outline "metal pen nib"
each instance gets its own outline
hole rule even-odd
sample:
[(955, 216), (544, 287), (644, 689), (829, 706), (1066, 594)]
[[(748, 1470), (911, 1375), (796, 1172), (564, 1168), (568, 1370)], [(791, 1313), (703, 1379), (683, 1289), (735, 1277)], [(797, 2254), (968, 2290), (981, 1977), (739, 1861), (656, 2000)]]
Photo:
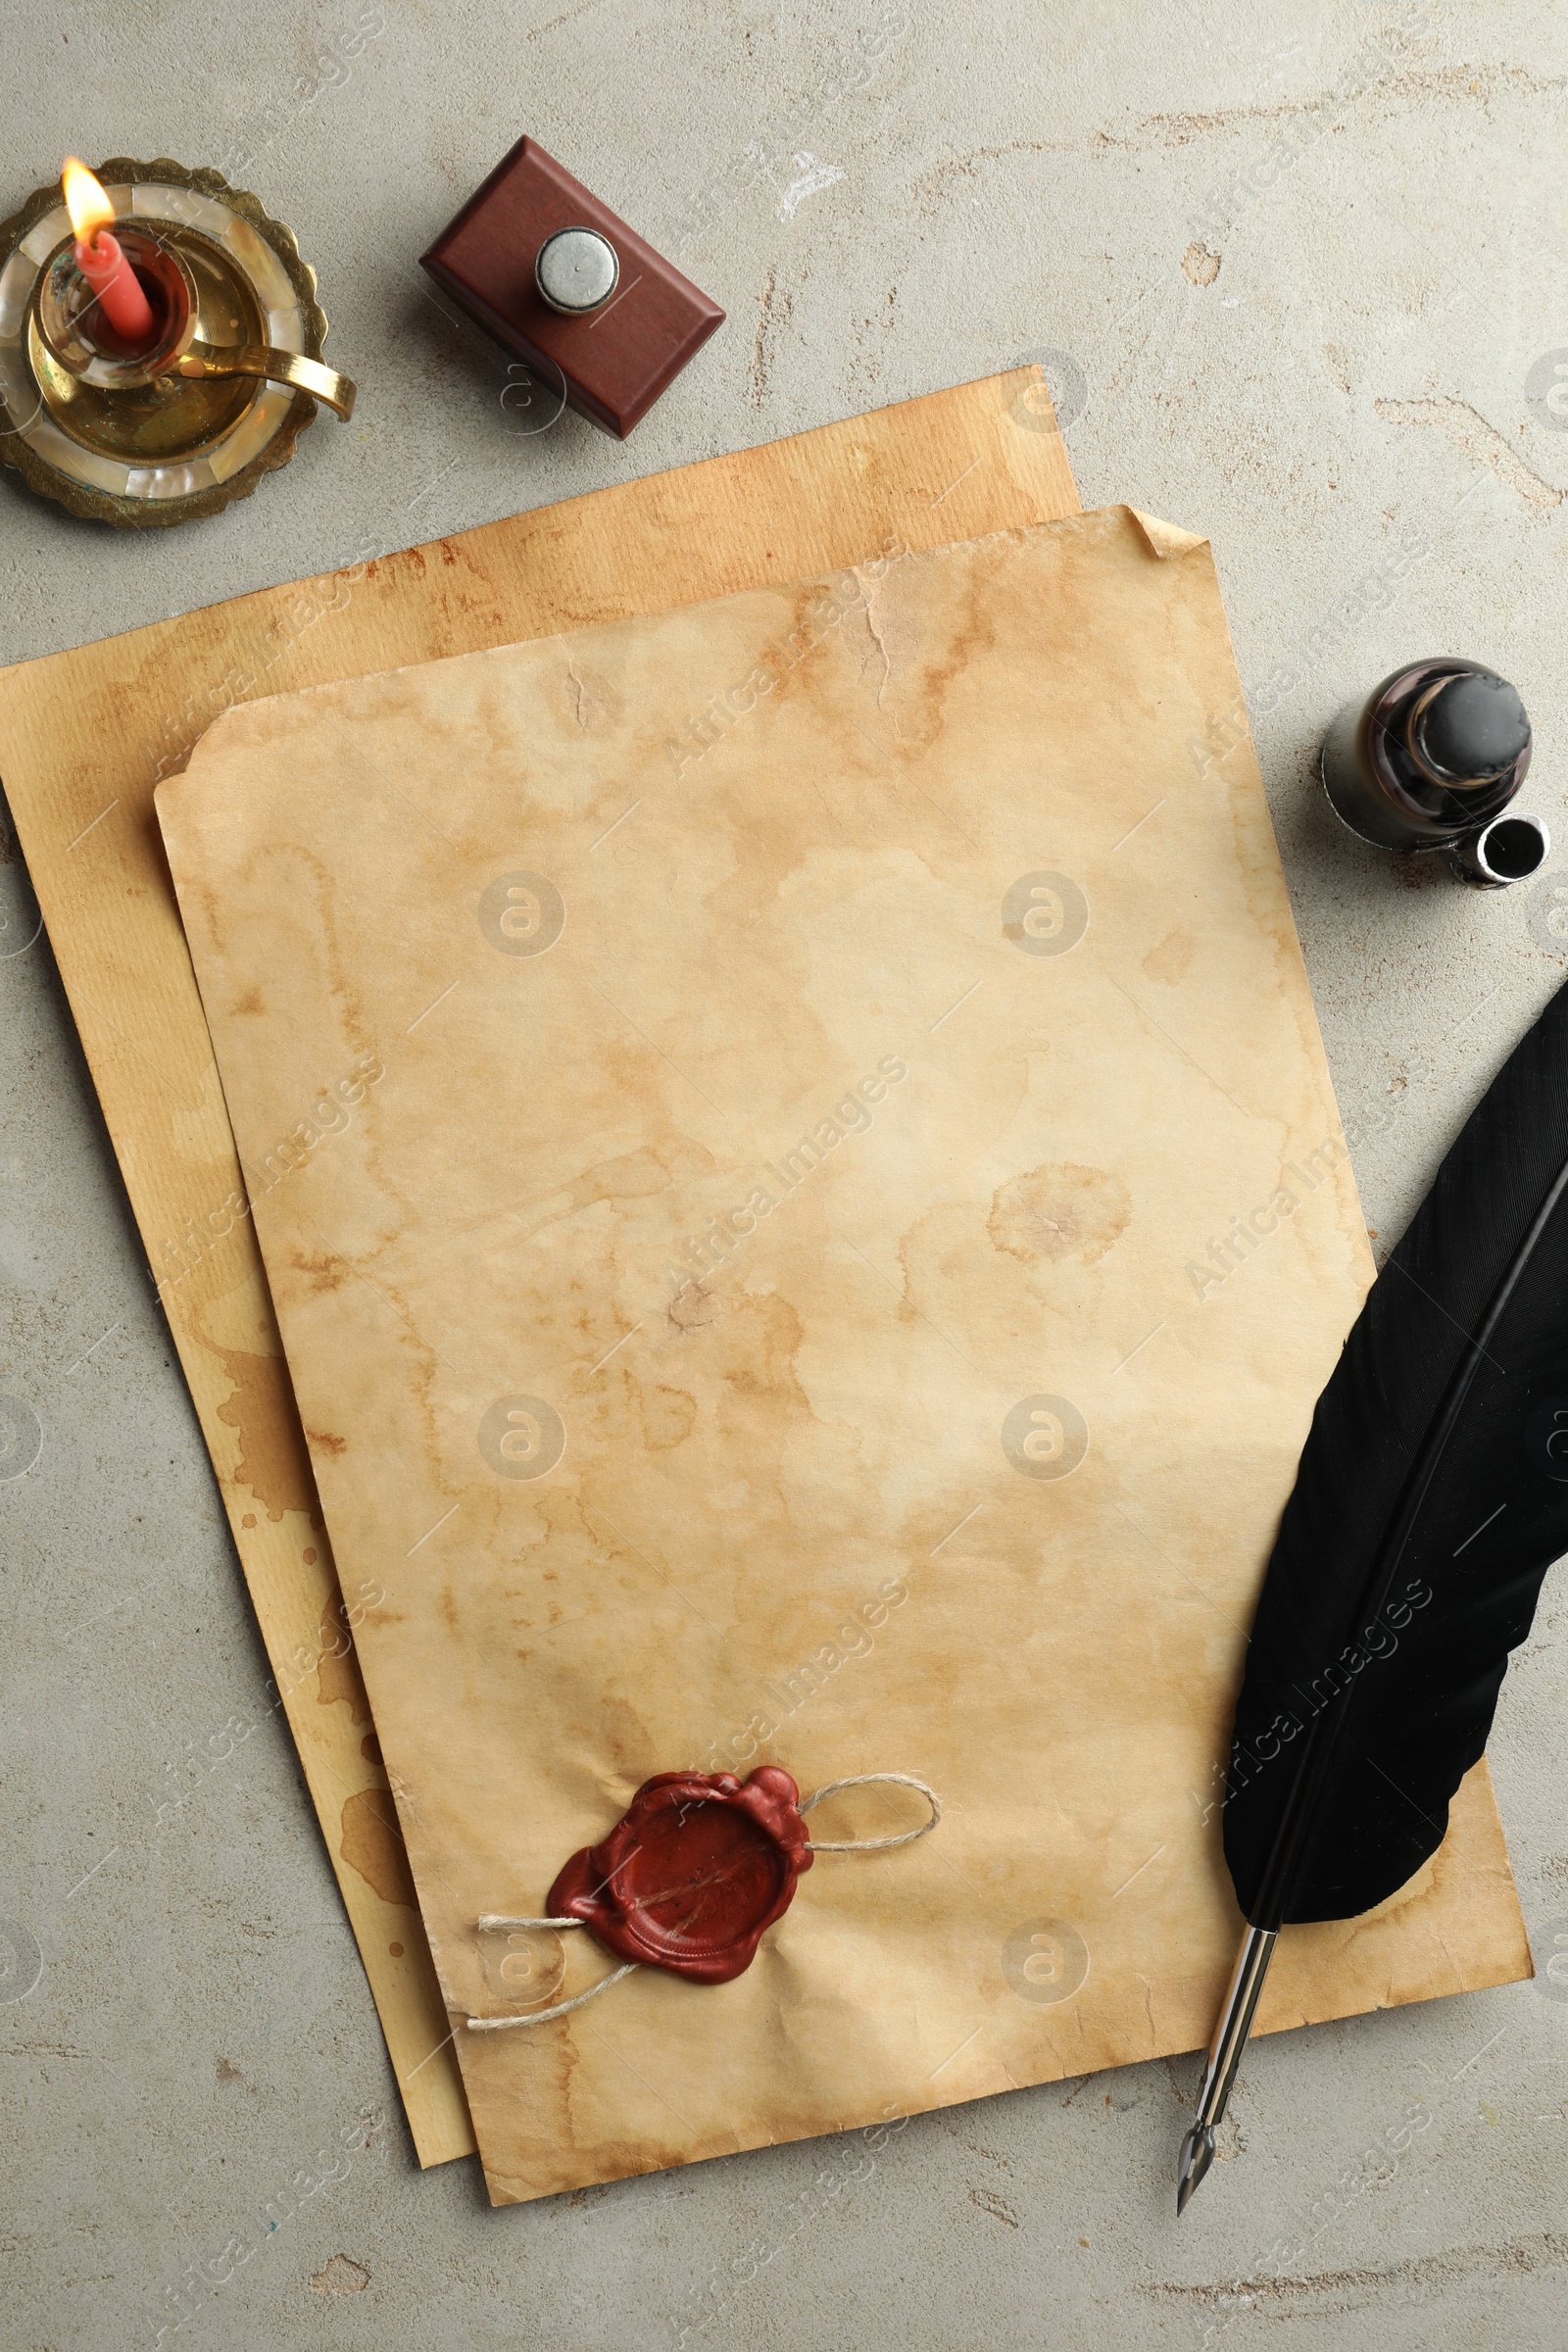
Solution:
[(1183, 2142), (1177, 2180), (1177, 2213), (1181, 2215), (1214, 2160), (1215, 2130), (1223, 2118), (1277, 1937), (1277, 1931), (1249, 1927), (1242, 1943), (1210, 2044), (1194, 2126)]

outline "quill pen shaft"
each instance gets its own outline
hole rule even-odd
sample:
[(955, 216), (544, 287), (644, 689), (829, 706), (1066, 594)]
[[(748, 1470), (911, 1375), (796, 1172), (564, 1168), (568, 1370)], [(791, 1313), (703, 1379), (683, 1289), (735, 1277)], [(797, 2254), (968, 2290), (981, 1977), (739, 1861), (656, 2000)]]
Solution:
[[(1497, 1325), (1541, 1237), (1568, 1187), (1568, 1164), (1565, 1160), (1503, 1270), (1423, 1437), (1347, 1629), (1348, 1645), (1353, 1648), (1359, 1629), (1371, 1626), (1386, 1605), (1413, 1526)], [(1296, 1880), (1308, 1851), (1317, 1805), (1355, 1683), (1348, 1682), (1310, 1723), (1250, 1917), (1252, 1927), (1277, 1930), (1283, 1923)]]
[(1177, 2208), (1179, 2218), (1214, 2158), (1216, 2130), (1224, 2115), (1277, 1936), (1275, 1932), (1249, 1927), (1240, 1949), (1207, 2055), (1194, 2125), (1183, 2144), (1178, 2174)]
[[(1310, 1849), (1318, 1806), (1354, 1684), (1347, 1681), (1314, 1716), (1304, 1739), (1210, 2048), (1194, 2127), (1184, 2142), (1178, 2176), (1178, 2214), (1183, 2210), (1212, 2162), (1214, 2128), (1222, 2117), (1250, 2029), (1273, 1947)], [(1537, 1245), (1568, 1189), (1568, 1163), (1565, 1159), (1509, 1257), (1423, 1435), (1347, 1629), (1352, 1650), (1357, 1632), (1384, 1609), (1416, 1519), (1491, 1341)], [(1404, 1273), (1396, 1253), (1389, 1269)]]

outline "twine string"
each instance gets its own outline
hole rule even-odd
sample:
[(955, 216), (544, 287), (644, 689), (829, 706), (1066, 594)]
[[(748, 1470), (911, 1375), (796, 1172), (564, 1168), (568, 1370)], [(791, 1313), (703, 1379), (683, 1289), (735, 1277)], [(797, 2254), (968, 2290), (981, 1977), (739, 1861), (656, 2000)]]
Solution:
[(923, 1781), (910, 1774), (891, 1772), (854, 1776), (825, 1785), (813, 1793), (799, 1809), (803, 1818), (821, 1802), (845, 1789), (872, 1785), (891, 1784), (912, 1788), (925, 1798), (930, 1809), (929, 1818), (913, 1830), (888, 1837), (845, 1841), (811, 1841), (810, 1850), (815, 1853), (836, 1852), (865, 1852), (886, 1850), (915, 1841), (927, 1835), (939, 1825), (942, 1815), (941, 1802), (933, 1789)]
[[(927, 1802), (930, 1818), (912, 1830), (884, 1838), (839, 1841), (810, 1841), (808, 1849), (811, 1853), (884, 1851), (918, 1840), (937, 1827), (942, 1817), (941, 1801), (929, 1785), (911, 1774), (889, 1772), (853, 1776), (822, 1786), (798, 1808), (802, 1819), (823, 1800), (850, 1788), (875, 1785), (897, 1785), (915, 1788)], [(634, 1972), (640, 1964), (627, 1961), (572, 1998), (536, 2011), (497, 2017), (469, 2017), (465, 2021), (469, 2032), (495, 2031), (549, 2023), (574, 2012)], [(515, 1932), (545, 1929), (562, 1930), (582, 1928), (587, 1923), (574, 1918), (481, 1914), (475, 1924), (480, 1932)]]
[[(469, 2031), (485, 2031), (549, 2022), (577, 2010), (633, 1972), (638, 1963), (626, 1962), (577, 1995), (565, 2001), (529, 2014), (488, 2018), (469, 2017), (466, 2022)], [(533, 1918), (484, 1914), (476, 1921), (479, 1931), (516, 1931), (546, 1929), (580, 1929), (586, 1923), (573, 1918), (537, 1917)]]

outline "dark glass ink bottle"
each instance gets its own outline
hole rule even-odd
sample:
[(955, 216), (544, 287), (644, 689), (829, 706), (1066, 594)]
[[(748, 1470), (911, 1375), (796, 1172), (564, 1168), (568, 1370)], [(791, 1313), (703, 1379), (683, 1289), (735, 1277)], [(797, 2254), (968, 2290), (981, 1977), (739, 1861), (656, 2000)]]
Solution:
[(1531, 724), (1517, 691), (1497, 673), (1460, 658), (1439, 658), (1404, 665), (1382, 681), (1364, 703), (1348, 707), (1330, 728), (1322, 746), (1321, 772), (1330, 801), (1346, 826), (1369, 843), (1403, 854), (1444, 852), (1452, 870), (1477, 887), (1499, 888), (1536, 872), (1550, 850), (1546, 827), (1533, 816), (1507, 812), (1531, 763)]

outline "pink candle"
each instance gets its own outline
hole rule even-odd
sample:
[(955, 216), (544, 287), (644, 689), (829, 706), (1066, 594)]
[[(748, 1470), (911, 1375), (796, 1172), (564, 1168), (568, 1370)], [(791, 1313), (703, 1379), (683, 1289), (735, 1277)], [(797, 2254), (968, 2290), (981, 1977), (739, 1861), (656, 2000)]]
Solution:
[(101, 184), (84, 165), (74, 157), (67, 160), (63, 175), (66, 200), (75, 233), (74, 260), (97, 298), (106, 320), (117, 336), (133, 349), (150, 341), (155, 329), (154, 314), (137, 277), (107, 224), (115, 215)]

